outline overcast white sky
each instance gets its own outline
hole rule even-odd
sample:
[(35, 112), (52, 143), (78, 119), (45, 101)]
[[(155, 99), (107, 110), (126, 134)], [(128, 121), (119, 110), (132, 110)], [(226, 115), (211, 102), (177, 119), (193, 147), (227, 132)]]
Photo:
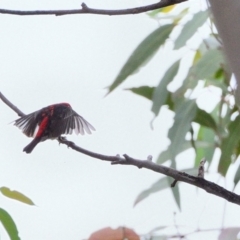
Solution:
[[(92, 134), (84, 137), (71, 135), (68, 139), (87, 149), (107, 155), (128, 154), (133, 157), (144, 159), (150, 154), (156, 159), (161, 150), (165, 149), (169, 142), (166, 136), (168, 127), (172, 125), (172, 115), (165, 109), (154, 122), (154, 131), (149, 127), (153, 116), (150, 110), (151, 104), (146, 100), (121, 89), (128, 87), (157, 84), (164, 71), (176, 56), (164, 51), (160, 53), (144, 68), (111, 94), (104, 98), (106, 91), (105, 87), (111, 84), (122, 66), (136, 46), (160, 24), (144, 14), (134, 16), (122, 16), (114, 17), (91, 15), (79, 15), (58, 17), (52, 16), (37, 16), (27, 17), (0, 15), (0, 91), (25, 113), (34, 111), (53, 103), (69, 102), (76, 111), (90, 122), (98, 130)], [(122, 226), (133, 227), (138, 234), (145, 234), (153, 228), (161, 225), (173, 226), (174, 222), (173, 212), (177, 212), (176, 219), (177, 223), (186, 227), (186, 232), (198, 228), (212, 228), (221, 227), (223, 216), (225, 201), (186, 184), (180, 184), (182, 203), (182, 212), (178, 211), (170, 191), (166, 190), (153, 195), (133, 208), (133, 203), (139, 193), (148, 187), (162, 176), (153, 172), (128, 166), (111, 166), (108, 162), (103, 162), (75, 152), (62, 145), (58, 145), (57, 141), (47, 141), (38, 145), (31, 154), (27, 155), (21, 151), (31, 140), (24, 135), (15, 127), (8, 123), (16, 119), (17, 115), (0, 101), (0, 127), (1, 137), (0, 185), (22, 192), (32, 199), (37, 206), (29, 206), (0, 196), (1, 207), (8, 211), (16, 222), (22, 240), (63, 240), (67, 239), (74, 240), (87, 238), (92, 232), (107, 226), (115, 227)], [(0, 8), (19, 9), (64, 9), (79, 8), (80, 1), (9, 1), (1, 1)], [(110, 1), (106, 0), (98, 1), (89, 0), (84, 2), (93, 8), (127, 8), (150, 3), (150, 1)], [(232, 215), (239, 216), (240, 208), (232, 204), (226, 204), (225, 226), (237, 224)], [(193, 152), (190, 151), (179, 157), (179, 168), (190, 167), (193, 163)], [(188, 239), (216, 239), (216, 233), (192, 234)], [(0, 240), (9, 239), (0, 225)], [(203, 1), (190, 1), (197, 9), (202, 7)], [(220, 178), (216, 175), (212, 175), (207, 179), (216, 181)], [(231, 185), (225, 185), (230, 189)]]

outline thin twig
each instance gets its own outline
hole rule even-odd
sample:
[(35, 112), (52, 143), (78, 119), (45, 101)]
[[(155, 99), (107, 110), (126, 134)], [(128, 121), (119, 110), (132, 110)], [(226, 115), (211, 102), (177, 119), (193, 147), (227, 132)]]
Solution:
[(8, 106), (14, 111), (19, 115), (17, 116), (21, 116), (19, 117), (26, 115), (14, 105), (0, 92), (0, 99)]
[(122, 15), (137, 14), (157, 9), (184, 2), (189, 0), (163, 0), (159, 2), (154, 4), (139, 7), (126, 9), (114, 10), (96, 9), (88, 7), (85, 3), (81, 4), (82, 9), (62, 10), (32, 10), (28, 11), (22, 10), (18, 10), (0, 9), (0, 14), (21, 15), (19, 16), (40, 15), (52, 15), (59, 16), (75, 14), (90, 14), (107, 15), (111, 16), (116, 15)]

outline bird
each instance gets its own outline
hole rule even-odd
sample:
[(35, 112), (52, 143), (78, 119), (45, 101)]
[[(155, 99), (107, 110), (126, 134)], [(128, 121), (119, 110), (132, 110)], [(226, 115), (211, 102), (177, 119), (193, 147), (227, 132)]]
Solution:
[(73, 130), (78, 134), (84, 135), (86, 131), (86, 133), (91, 134), (91, 131), (95, 131), (95, 129), (92, 125), (76, 112), (72, 108), (70, 104), (64, 102), (50, 105), (39, 110), (23, 116), (18, 119), (14, 121), (14, 125), (21, 129), (24, 134), (29, 137), (33, 137), (33, 140), (22, 150), (27, 153), (31, 153), (37, 144), (48, 139), (55, 139), (59, 137), (64, 134), (72, 134)]

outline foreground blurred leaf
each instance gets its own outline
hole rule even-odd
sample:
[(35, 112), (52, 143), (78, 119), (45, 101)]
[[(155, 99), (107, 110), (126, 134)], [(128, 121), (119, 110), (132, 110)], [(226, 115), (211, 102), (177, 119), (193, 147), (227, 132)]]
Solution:
[(217, 125), (214, 119), (211, 115), (211, 114), (208, 113), (204, 110), (198, 108), (196, 114), (196, 116), (193, 121), (197, 123), (198, 123), (203, 126), (208, 127), (214, 130), (217, 130)]
[[(198, 167), (200, 163), (200, 162), (204, 157), (210, 163), (211, 163), (215, 150), (216, 146), (214, 144), (215, 134), (213, 130), (202, 126), (200, 126), (200, 128), (198, 132), (197, 140), (203, 142), (202, 146), (197, 145), (199, 146), (196, 148), (195, 167)], [(210, 164), (209, 165), (210, 167)]]
[(221, 151), (221, 155), (218, 168), (219, 173), (220, 173), (224, 176), (225, 176), (230, 165), (232, 161), (232, 156), (234, 152), (234, 150), (237, 146), (240, 140), (240, 116), (237, 116), (235, 120), (230, 123), (228, 128), (229, 132), (228, 137), (224, 139), (223, 140), (221, 146), (220, 145)]
[(134, 206), (144, 199), (148, 197), (151, 194), (159, 191), (169, 187), (169, 182), (168, 178), (170, 177), (164, 177), (160, 179), (150, 187), (150, 188), (143, 191), (138, 195), (134, 203)]
[(171, 5), (166, 7), (160, 8), (162, 13), (168, 13), (173, 9), (174, 9), (176, 5)]
[(223, 55), (221, 51), (217, 49), (212, 49), (208, 51), (200, 58), (200, 59), (191, 69), (190, 74), (194, 76), (196, 80), (209, 78), (207, 77), (213, 77), (225, 61)]
[(186, 8), (184, 9), (175, 17), (174, 18), (174, 23), (177, 25), (182, 18), (188, 13), (189, 9), (190, 8)]
[[(170, 178), (168, 178), (170, 188), (171, 192), (172, 190), (173, 196), (178, 207), (181, 212), (181, 201), (180, 197), (179, 184), (175, 184), (175, 186), (173, 187), (171, 187), (172, 182), (173, 184), (174, 179)], [(172, 162), (172, 163), (171, 167), (175, 169), (176, 169), (176, 165), (175, 162)]]
[(20, 237), (18, 235), (18, 231), (15, 223), (12, 218), (4, 209), (0, 208), (0, 220), (2, 224), (7, 232), (11, 240), (20, 240)]
[(240, 165), (239, 165), (234, 177), (234, 187), (237, 185), (240, 179)]
[(205, 11), (201, 11), (195, 14), (191, 20), (187, 23), (184, 26), (180, 34), (176, 40), (174, 49), (178, 49), (182, 47), (186, 44), (187, 40), (189, 39), (196, 33), (197, 29), (205, 23), (208, 17), (208, 12), (207, 10)]
[(129, 90), (136, 94), (146, 98), (150, 100), (152, 100), (152, 98), (155, 87), (143, 86), (136, 88), (132, 88), (126, 89), (124, 90)]
[(210, 78), (212, 79), (221, 66), (221, 65), (225, 63), (222, 52), (219, 50), (215, 49), (211, 49), (206, 52), (194, 65), (190, 68), (186, 78), (184, 80), (182, 85), (179, 89), (175, 91), (173, 95), (175, 99), (180, 98), (185, 94), (186, 90), (190, 89), (194, 89), (197, 85), (198, 84), (198, 80), (204, 80)]
[(0, 190), (3, 195), (7, 197), (21, 202), (29, 205), (34, 205), (33, 201), (29, 198), (27, 197), (23, 194), (17, 191), (13, 191), (6, 187), (1, 187)]
[[(124, 89), (127, 90), (132, 91), (134, 93), (140, 96), (147, 98), (148, 100), (152, 100), (153, 96), (153, 93), (155, 89), (155, 87), (144, 86), (140, 86), (142, 87), (134, 88)], [(172, 93), (168, 91), (167, 92), (167, 97), (165, 102), (164, 105), (166, 105), (170, 108), (168, 109), (173, 111), (174, 107), (174, 102), (172, 100), (172, 95), (171, 97)]]
[(185, 100), (183, 101), (178, 103), (177, 109), (175, 110), (175, 114), (173, 126), (170, 129), (168, 133), (168, 138), (170, 139), (171, 143), (168, 148), (171, 155), (171, 160), (175, 160), (175, 158), (179, 152), (182, 148), (182, 146), (185, 142), (185, 137), (191, 126), (191, 124), (196, 115), (197, 110), (197, 106), (195, 100)]
[(152, 101), (153, 99), (152, 111), (155, 113), (156, 117), (159, 113), (160, 109), (163, 105), (165, 105), (168, 94), (167, 88), (168, 84), (172, 81), (178, 72), (180, 61), (181, 60), (178, 60), (167, 70), (163, 77), (160, 81), (159, 85), (156, 87), (154, 91)]
[(195, 54), (194, 57), (193, 62), (193, 66), (195, 64), (201, 59), (202, 55), (202, 54), (199, 49), (198, 49)]
[(161, 8), (150, 11), (152, 12), (147, 12), (147, 15), (151, 17), (156, 17), (158, 14), (163, 13), (167, 13), (171, 11), (175, 6), (176, 5), (172, 5), (170, 6)]
[(112, 91), (124, 81), (128, 76), (132, 74), (137, 70), (153, 56), (157, 51), (161, 45), (165, 43), (165, 41), (169, 36), (174, 27), (174, 25), (173, 24), (169, 24), (160, 27), (149, 35), (149, 36), (142, 41), (134, 51), (122, 68), (120, 72), (114, 81), (109, 88), (109, 93)]
[[(146, 198), (150, 195), (157, 192), (165, 189), (170, 187), (171, 182), (172, 184), (173, 179), (169, 177), (164, 177), (160, 179), (147, 189), (141, 192), (137, 197), (134, 203), (134, 206), (138, 204), (138, 203)], [(187, 169), (182, 170), (180, 171), (185, 172), (191, 175), (196, 175), (196, 169), (190, 168), (192, 169)]]
[[(162, 163), (166, 162), (166, 161), (171, 159), (171, 154), (169, 149), (166, 150), (160, 153), (159, 158), (158, 156), (157, 162), (158, 164), (162, 164)], [(181, 148), (178, 149), (177, 155), (182, 152), (191, 148), (192, 148), (192, 145), (190, 141), (185, 141), (185, 143), (184, 141), (182, 145), (181, 143)]]

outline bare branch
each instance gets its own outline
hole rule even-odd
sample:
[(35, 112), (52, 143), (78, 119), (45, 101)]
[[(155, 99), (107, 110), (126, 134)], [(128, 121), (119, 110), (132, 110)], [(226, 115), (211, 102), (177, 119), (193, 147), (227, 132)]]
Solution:
[(122, 15), (137, 14), (157, 9), (184, 2), (189, 0), (163, 0), (159, 2), (154, 4), (139, 7), (126, 9), (114, 10), (95, 9), (89, 7), (84, 3), (81, 4), (82, 9), (62, 10), (34, 10), (30, 11), (18, 10), (0, 9), (0, 14), (21, 15), (19, 16), (40, 15), (52, 15), (59, 16), (75, 14), (90, 14), (107, 15), (111, 16), (116, 15)]
[(234, 193), (229, 191), (218, 185), (214, 183), (198, 177), (192, 176), (186, 173), (175, 170), (171, 168), (156, 164), (148, 160), (140, 160), (132, 158), (126, 154), (124, 154), (122, 159), (119, 155), (115, 156), (109, 156), (96, 153), (90, 151), (82, 148), (74, 144), (74, 143), (63, 138), (59, 138), (59, 142), (66, 145), (71, 148), (77, 151), (92, 157), (95, 158), (106, 161), (110, 161), (112, 165), (120, 164), (123, 165), (131, 165), (135, 166), (139, 168), (145, 168), (165, 175), (173, 178), (177, 181), (181, 181), (195, 186), (203, 189), (207, 192), (225, 199), (230, 202), (240, 205), (240, 196)]
[(8, 106), (14, 111), (19, 115), (17, 116), (21, 116), (19, 117), (26, 115), (14, 105), (0, 92), (0, 99)]
[[(66, 140), (66, 138), (60, 137), (58, 138), (58, 142), (66, 145), (74, 150), (94, 158), (109, 162), (113, 165), (121, 164), (122, 165), (130, 165), (135, 166), (139, 168), (145, 168), (165, 175), (171, 177), (176, 181), (181, 181), (200, 188), (212, 194), (225, 199), (230, 202), (240, 205), (240, 195), (235, 194), (212, 182), (206, 180), (200, 177), (192, 176), (184, 172), (178, 171), (174, 169), (154, 163), (148, 159), (146, 160), (141, 160), (135, 159), (125, 154), (122, 156), (125, 158), (121, 158), (120, 155), (113, 156), (109, 156), (96, 153), (90, 151), (82, 148), (78, 146), (74, 143), (70, 141)], [(20, 116), (25, 115), (21, 111), (12, 104), (9, 100), (5, 98), (1, 92), (0, 97), (3, 101), (5, 103), (12, 109)]]

